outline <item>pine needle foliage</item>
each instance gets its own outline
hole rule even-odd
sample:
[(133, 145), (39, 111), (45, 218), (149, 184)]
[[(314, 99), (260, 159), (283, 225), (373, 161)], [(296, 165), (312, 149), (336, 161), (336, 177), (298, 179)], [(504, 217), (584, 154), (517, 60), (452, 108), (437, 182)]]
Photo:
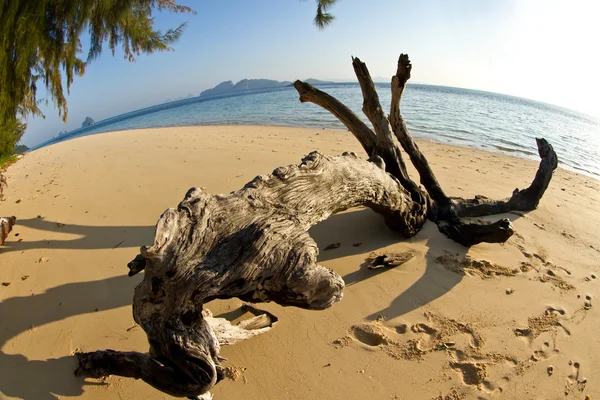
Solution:
[[(193, 13), (191, 8), (177, 4), (177, 0), (0, 0), (0, 154), (6, 154), (5, 143), (11, 142), (24, 131), (24, 125), (18, 121), (30, 115), (43, 116), (39, 106), (43, 102), (53, 101), (61, 117), (66, 121), (68, 116), (66, 96), (75, 77), (84, 75), (87, 65), (101, 54), (106, 45), (114, 55), (117, 48), (121, 47), (127, 61), (134, 61), (137, 55), (169, 50), (184, 30), (185, 24), (163, 32), (155, 28), (152, 12)], [(90, 48), (85, 52), (80, 39), (89, 34)], [(40, 98), (38, 91), (40, 86), (45, 87), (48, 97)], [(13, 139), (3, 137), (11, 134)]]

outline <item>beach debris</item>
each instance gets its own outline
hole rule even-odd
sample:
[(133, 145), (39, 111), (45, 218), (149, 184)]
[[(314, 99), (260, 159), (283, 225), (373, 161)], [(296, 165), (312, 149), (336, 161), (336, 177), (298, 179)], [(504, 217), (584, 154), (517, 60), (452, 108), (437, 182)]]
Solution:
[(513, 294), (514, 293), (514, 289), (510, 288), (507, 288), (506, 290), (506, 294), (509, 295)]
[(22, 277), (21, 275), (21, 280), (24, 281), (26, 280), (31, 276), (27, 275), (23, 275)]
[(56, 224), (58, 228), (62, 228), (66, 226), (65, 225), (64, 223), (57, 222)]
[(114, 246), (113, 249), (115, 249), (119, 247), (122, 243), (124, 243), (125, 240), (123, 240), (121, 241)]
[(10, 282), (5, 282), (7, 281), (1, 283), (3, 284), (1, 285), (5, 286), (5, 287), (10, 285), (12, 283)]
[(395, 267), (403, 264), (407, 262), (413, 258), (416, 253), (412, 250), (407, 250), (402, 252), (383, 252), (385, 253), (374, 252), (369, 255), (366, 260), (365, 260), (367, 264), (369, 269), (373, 270), (381, 268)]
[(40, 257), (38, 261), (40, 263), (45, 263), (49, 261), (50, 260), (46, 257)]
[(325, 251), (339, 248), (341, 245), (341, 243), (340, 242), (336, 242), (328, 245), (323, 249)]
[(17, 199), (15, 202), (16, 204), (20, 204), (22, 201), (22, 199)]
[(362, 245), (362, 242), (356, 242), (351, 244), (353, 245), (351, 246), (358, 247)]
[(213, 317), (211, 311), (206, 309), (202, 311), (204, 318), (212, 329), (219, 341), (219, 345), (231, 345), (268, 331), (272, 328), (274, 324), (278, 322), (278, 318), (274, 315), (267, 311), (258, 309), (248, 304), (243, 304), (240, 309), (245, 313), (249, 313), (252, 317), (245, 319), (234, 325), (229, 321), (224, 318), (219, 318)]
[(13, 227), (16, 223), (17, 218), (13, 216), (11, 217), (0, 217), (0, 245), (4, 244), (5, 241), (9, 234), (12, 230)]
[(547, 367), (547, 373), (550, 377), (554, 372), (554, 367), (551, 365)]

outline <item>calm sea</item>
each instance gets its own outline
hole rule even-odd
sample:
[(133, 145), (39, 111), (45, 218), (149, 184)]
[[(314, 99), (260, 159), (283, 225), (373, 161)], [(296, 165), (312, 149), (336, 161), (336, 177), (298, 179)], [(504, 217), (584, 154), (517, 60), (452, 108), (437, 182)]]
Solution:
[[(526, 158), (538, 159), (535, 141), (535, 137), (544, 137), (553, 145), (559, 157), (561, 166), (600, 179), (600, 122), (592, 117), (570, 110), (534, 101), (493, 93), (446, 87), (412, 84), (407, 89), (403, 97), (402, 110), (409, 127), (415, 137), (446, 143), (504, 153)], [(300, 104), (296, 90), (292, 86), (205, 98), (192, 98), (147, 108), (100, 121), (91, 127), (79, 129), (41, 144), (37, 148), (76, 137), (110, 131), (157, 127), (224, 124), (246, 124), (345, 129), (331, 114), (312, 104)], [(323, 84), (318, 87), (340, 100), (368, 122), (362, 113), (362, 97), (358, 83)], [(389, 84), (376, 84), (383, 107), (389, 108), (390, 96)]]

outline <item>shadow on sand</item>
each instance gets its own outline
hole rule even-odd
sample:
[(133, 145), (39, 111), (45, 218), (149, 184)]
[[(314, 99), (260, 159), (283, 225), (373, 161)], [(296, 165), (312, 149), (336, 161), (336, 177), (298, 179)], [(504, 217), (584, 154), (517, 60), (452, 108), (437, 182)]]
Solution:
[(4, 348), (7, 342), (12, 338), (35, 327), (62, 320), (73, 316), (114, 309), (131, 304), (134, 288), (140, 280), (124, 275), (107, 279), (88, 282), (71, 283), (48, 289), (43, 293), (28, 296), (7, 298), (0, 303), (0, 362), (1, 370), (0, 376), (0, 392), (5, 395), (25, 399), (57, 399), (55, 395), (68, 396), (75, 396), (83, 394), (83, 384), (92, 384), (74, 376), (76, 364), (74, 357), (67, 355), (56, 359), (40, 360), (29, 360), (21, 354), (5, 354), (11, 348)]
[(154, 236), (154, 226), (106, 226), (64, 225), (41, 218), (19, 219), (13, 230), (13, 234), (18, 232), (20, 226), (42, 231), (61, 234), (79, 235), (74, 239), (58, 239), (18, 242), (13, 235), (12, 240), (8, 240), (0, 250), (0, 254), (15, 251), (21, 251), (35, 249), (108, 249), (119, 247), (139, 247), (145, 244), (152, 244)]

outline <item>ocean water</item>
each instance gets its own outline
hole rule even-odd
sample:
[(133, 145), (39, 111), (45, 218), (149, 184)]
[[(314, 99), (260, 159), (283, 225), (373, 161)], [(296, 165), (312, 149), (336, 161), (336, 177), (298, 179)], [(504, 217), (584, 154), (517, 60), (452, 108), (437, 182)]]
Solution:
[[(409, 84), (403, 96), (402, 111), (409, 128), (414, 137), (462, 146), (478, 148), (538, 160), (535, 137), (545, 137), (553, 146), (559, 157), (560, 166), (600, 179), (600, 121), (578, 112), (530, 100), (492, 93), (455, 88), (414, 84)], [(292, 87), (285, 87), (203, 98), (192, 98), (147, 108), (100, 121), (91, 127), (78, 129), (41, 144), (37, 148), (76, 137), (112, 131), (157, 127), (224, 124), (295, 126), (299, 127), (345, 129), (343, 125), (330, 113), (311, 103), (300, 104), (296, 90)], [(362, 112), (362, 96), (358, 83), (340, 83), (317, 86), (344, 103), (368, 123)], [(391, 95), (388, 84), (376, 84), (383, 107), (388, 109)]]

